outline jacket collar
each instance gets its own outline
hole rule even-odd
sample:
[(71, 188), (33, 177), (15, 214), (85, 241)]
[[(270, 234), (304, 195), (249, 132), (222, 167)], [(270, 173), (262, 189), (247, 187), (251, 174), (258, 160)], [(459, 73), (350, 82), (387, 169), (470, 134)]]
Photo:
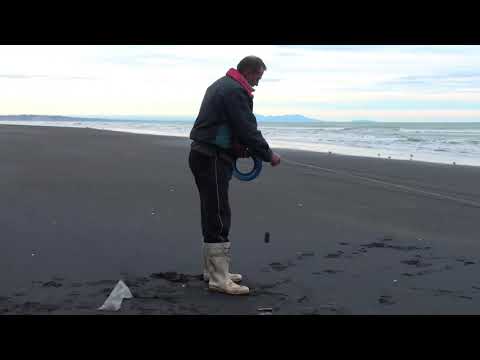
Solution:
[(253, 93), (254, 89), (253, 88), (239, 71), (233, 68), (230, 68), (226, 74), (228, 76), (232, 78), (238, 82), (247, 92), (249, 96), (253, 98)]

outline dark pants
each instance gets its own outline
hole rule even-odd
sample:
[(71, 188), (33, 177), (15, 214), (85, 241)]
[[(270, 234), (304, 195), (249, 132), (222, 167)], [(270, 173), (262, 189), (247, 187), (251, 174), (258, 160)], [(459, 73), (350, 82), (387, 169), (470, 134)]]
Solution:
[(194, 177), (200, 195), (201, 215), (201, 222), (203, 238), (205, 243), (214, 243), (229, 242), (228, 238), (231, 221), (231, 215), (228, 194), (229, 183), (232, 177), (232, 173), (233, 165), (227, 161), (218, 156), (208, 156), (191, 149), (189, 157), (189, 165)]

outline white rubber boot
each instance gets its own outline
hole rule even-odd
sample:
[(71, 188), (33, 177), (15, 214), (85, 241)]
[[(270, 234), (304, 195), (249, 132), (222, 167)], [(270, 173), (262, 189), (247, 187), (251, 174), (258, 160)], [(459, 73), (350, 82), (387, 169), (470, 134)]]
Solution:
[(245, 295), (249, 293), (249, 287), (239, 285), (232, 281), (229, 275), (230, 251), (230, 242), (225, 242), (223, 243), (205, 243), (207, 268), (209, 275), (209, 289), (215, 291), (233, 295)]
[[(207, 249), (204, 242), (203, 251), (203, 260), (204, 265), (203, 276), (203, 280), (207, 282), (209, 281), (209, 275), (207, 263)], [(237, 282), (241, 282), (242, 280), (242, 275), (240, 274), (233, 273), (229, 273), (229, 276), (232, 281)]]

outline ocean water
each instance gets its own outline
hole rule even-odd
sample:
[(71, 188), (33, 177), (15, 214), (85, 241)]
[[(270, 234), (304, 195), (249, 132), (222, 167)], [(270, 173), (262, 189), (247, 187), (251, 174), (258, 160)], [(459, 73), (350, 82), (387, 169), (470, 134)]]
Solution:
[[(304, 123), (266, 122), (261, 122), (257, 125), (272, 148), (285, 148), (350, 155), (421, 161), (450, 164), (480, 166), (480, 123), (391, 123), (357, 122), (308, 122)], [(1, 124), (33, 125), (42, 126), (59, 126), (91, 128), (134, 133), (188, 137), (194, 121), (164, 121), (94, 120), (87, 119), (74, 121), (0, 121)]]

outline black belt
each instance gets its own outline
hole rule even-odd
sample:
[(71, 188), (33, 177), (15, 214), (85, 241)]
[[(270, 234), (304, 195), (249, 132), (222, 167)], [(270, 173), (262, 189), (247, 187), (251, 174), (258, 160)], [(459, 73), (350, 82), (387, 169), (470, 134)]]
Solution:
[(222, 159), (228, 162), (233, 164), (234, 160), (235, 161), (234, 157), (226, 153), (226, 151), (221, 149), (216, 146), (211, 144), (203, 143), (197, 141), (193, 141), (191, 145), (191, 149), (195, 151), (197, 151), (205, 155), (213, 157), (217, 157)]

